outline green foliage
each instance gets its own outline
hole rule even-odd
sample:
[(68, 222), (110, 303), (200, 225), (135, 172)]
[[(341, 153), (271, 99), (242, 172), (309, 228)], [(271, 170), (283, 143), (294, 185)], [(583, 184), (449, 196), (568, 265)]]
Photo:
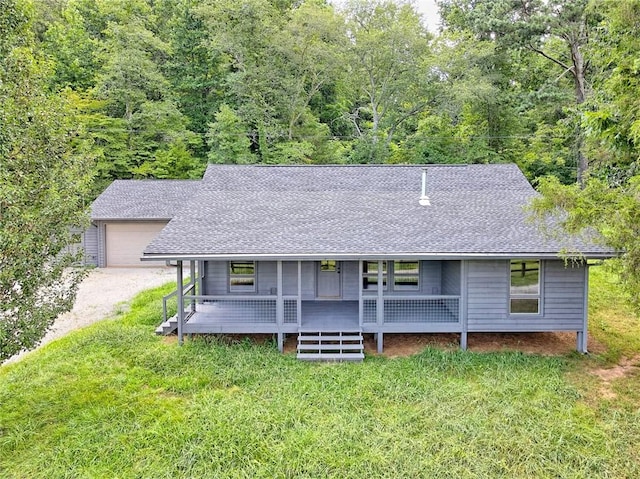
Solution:
[(620, 397), (612, 400), (593, 393), (598, 389), (587, 370), (591, 361), (582, 357), (543, 357), (511, 352), (479, 354), (459, 351), (449, 352), (428, 348), (413, 357), (392, 359), (369, 357), (361, 364), (322, 364), (299, 362), (291, 355), (279, 354), (273, 343), (260, 344), (204, 338), (189, 341), (182, 347), (153, 335), (153, 325), (159, 320), (162, 295), (170, 291), (166, 287), (141, 294), (119, 320), (100, 323), (51, 344), (18, 363), (0, 368), (0, 467), (5, 477), (278, 477), (524, 477), (635, 477), (640, 471), (635, 446), (640, 435), (635, 376), (614, 384)]
[(248, 137), (248, 127), (238, 115), (228, 105), (222, 105), (220, 109), (215, 116), (215, 122), (210, 124), (207, 134), (207, 139), (210, 149), (208, 157), (210, 163), (227, 164), (246, 164), (256, 162), (256, 157), (251, 153), (250, 149), (251, 143)]
[(84, 199), (90, 185), (92, 168), (83, 143), (77, 141), (78, 131), (72, 110), (64, 97), (47, 94), (47, 71), (42, 60), (29, 44), (29, 26), (30, 18), (19, 2), (4, 2), (0, 14), (0, 26), (8, 26), (23, 34), (13, 38), (9, 35), (0, 46), (5, 55), (0, 56), (0, 192), (0, 361), (37, 344), (59, 314), (71, 308), (82, 272), (69, 268), (76, 258), (66, 252), (66, 247), (79, 240), (71, 234), (70, 227), (82, 227), (86, 220)]
[(611, 261), (615, 268), (620, 273), (625, 288), (633, 305), (640, 311), (640, 176), (631, 177), (624, 185), (613, 187), (603, 180), (596, 178), (589, 178), (583, 188), (576, 185), (565, 186), (560, 184), (557, 178), (550, 177), (540, 181), (539, 188), (543, 196), (534, 202), (533, 210), (537, 217), (543, 221), (549, 218), (557, 222), (556, 235), (563, 236), (564, 232), (581, 236), (588, 240), (596, 241), (621, 254), (618, 258)]

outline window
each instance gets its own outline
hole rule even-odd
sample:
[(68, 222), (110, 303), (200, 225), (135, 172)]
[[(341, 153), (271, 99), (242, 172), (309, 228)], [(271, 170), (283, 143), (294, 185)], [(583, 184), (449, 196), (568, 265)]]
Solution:
[(337, 270), (337, 261), (333, 260), (322, 260), (320, 263), (320, 270), (323, 272), (336, 272)]
[[(363, 261), (363, 290), (374, 291), (378, 290), (378, 261)], [(382, 274), (383, 290), (387, 290), (387, 262), (383, 260), (382, 267)]]
[(539, 314), (540, 310), (540, 261), (536, 260), (512, 260), (510, 263), (510, 313), (515, 314)]
[(419, 290), (419, 261), (394, 261), (394, 290)]
[(252, 261), (248, 262), (243, 262), (231, 261), (229, 264), (229, 292), (256, 292), (255, 269), (255, 262)]

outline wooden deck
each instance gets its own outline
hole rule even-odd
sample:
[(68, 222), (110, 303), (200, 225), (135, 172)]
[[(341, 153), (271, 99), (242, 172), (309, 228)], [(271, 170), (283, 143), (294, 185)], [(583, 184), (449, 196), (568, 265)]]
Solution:
[(355, 330), (359, 330), (359, 322), (358, 301), (302, 301), (302, 317), (301, 330), (326, 331)]

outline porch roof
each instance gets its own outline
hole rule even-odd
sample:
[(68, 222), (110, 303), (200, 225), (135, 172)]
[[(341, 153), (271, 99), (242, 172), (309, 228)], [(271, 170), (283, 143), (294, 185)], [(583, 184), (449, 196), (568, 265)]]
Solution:
[(146, 248), (143, 259), (175, 258), (290, 257), (299, 259), (317, 257), (355, 258), (359, 257), (448, 256), (454, 257), (497, 256), (555, 256), (560, 251), (580, 251), (591, 257), (610, 256), (611, 252), (597, 246), (583, 243), (574, 238), (567, 238), (562, 242), (545, 238), (536, 226), (528, 222), (524, 208), (537, 194), (515, 164), (500, 165), (428, 166), (427, 189), (431, 206), (420, 206), (422, 166), (210, 166), (196, 191), (158, 236)]

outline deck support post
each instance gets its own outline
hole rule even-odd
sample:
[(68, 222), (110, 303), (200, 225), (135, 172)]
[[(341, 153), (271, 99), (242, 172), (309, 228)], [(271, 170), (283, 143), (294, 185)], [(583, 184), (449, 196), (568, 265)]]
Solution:
[(284, 321), (284, 312), (283, 289), (283, 268), (282, 261), (278, 259), (277, 264), (277, 286), (276, 309), (276, 320), (278, 331), (278, 348), (280, 352), (283, 352), (283, 337), (282, 328)]
[(384, 333), (381, 332), (377, 333), (377, 339), (376, 337), (377, 343), (377, 351), (380, 355), (383, 351), (383, 334)]
[(584, 272), (584, 289), (583, 312), (583, 320), (582, 331), (577, 331), (577, 344), (576, 349), (580, 352), (584, 354), (588, 353), (588, 305), (589, 283), (589, 266), (585, 263)]
[(377, 352), (382, 354), (383, 350), (383, 333), (381, 332), (384, 322), (384, 301), (383, 294), (384, 290), (383, 279), (383, 261), (379, 259), (378, 263), (377, 278), (377, 291), (376, 312), (377, 328), (379, 332), (377, 339)]
[(183, 332), (184, 310), (183, 283), (183, 263), (180, 259), (177, 262), (177, 319), (177, 324), (178, 344), (181, 345), (183, 344)]

